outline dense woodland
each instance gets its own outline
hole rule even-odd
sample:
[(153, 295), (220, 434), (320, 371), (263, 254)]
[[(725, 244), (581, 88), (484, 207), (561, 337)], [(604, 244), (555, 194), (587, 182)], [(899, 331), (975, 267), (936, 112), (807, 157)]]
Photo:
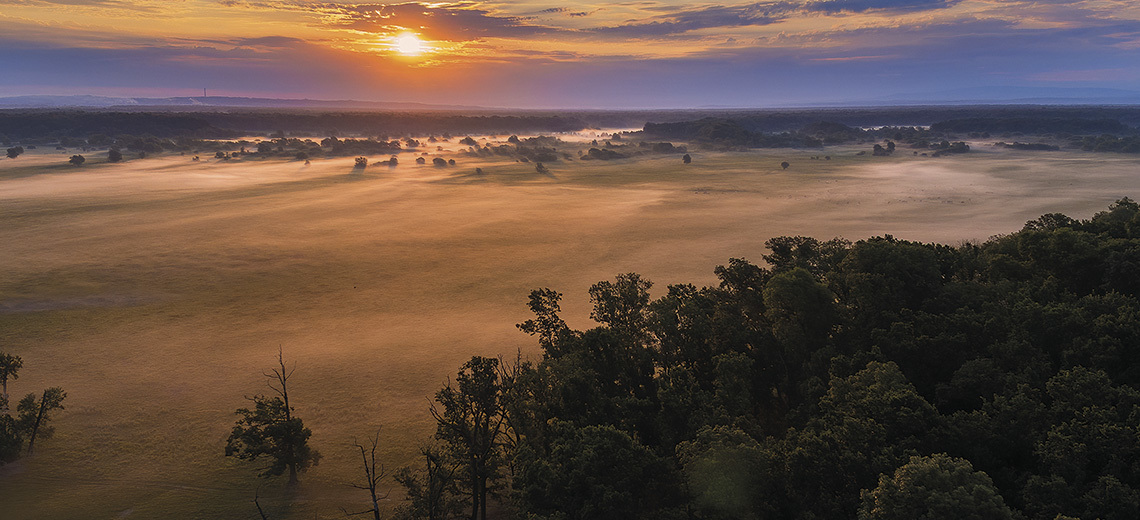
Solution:
[(771, 238), (765, 268), (738, 258), (716, 269), (717, 286), (672, 285), (650, 298), (651, 282), (631, 273), (594, 285), (589, 291), (596, 328), (573, 330), (559, 316), (560, 293), (545, 288), (529, 295), (535, 317), (518, 326), (541, 346), (541, 360), (474, 358), (462, 366), (453, 383), (438, 392), (431, 412), (439, 424), (434, 443), (423, 450), (423, 463), (395, 475), (409, 493), (397, 516), (430, 519), (504, 517), (567, 519), (674, 518), (1034, 518), (1135, 519), (1140, 510), (1140, 270), (1140, 206), (1126, 197), (1087, 221), (1052, 213), (1027, 223), (1022, 230), (978, 244), (948, 245), (916, 243), (885, 236), (855, 242), (794, 237)]

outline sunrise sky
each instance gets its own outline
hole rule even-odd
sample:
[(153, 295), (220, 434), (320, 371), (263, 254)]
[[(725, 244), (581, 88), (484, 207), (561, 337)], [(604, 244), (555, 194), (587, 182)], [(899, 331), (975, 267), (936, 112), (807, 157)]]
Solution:
[(868, 100), (896, 94), (942, 92), (973, 87), (1097, 87), (1140, 91), (1140, 2), (1133, 0), (789, 0), (755, 3), (658, 1), (562, 3), (556, 1), (400, 3), (265, 1), (0, 0), (0, 96), (39, 94), (88, 94), (122, 96), (197, 96), (206, 88), (214, 95), (412, 102), (511, 107), (634, 107), (767, 106)]

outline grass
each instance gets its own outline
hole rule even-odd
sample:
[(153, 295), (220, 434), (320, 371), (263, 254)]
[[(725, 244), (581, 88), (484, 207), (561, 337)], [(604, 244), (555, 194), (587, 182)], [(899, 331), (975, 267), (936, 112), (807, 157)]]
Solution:
[[(0, 502), (4, 519), (257, 517), (251, 501), (256, 490), (273, 518), (344, 518), (340, 508), (362, 510), (367, 497), (343, 483), (358, 476), (351, 442), (382, 427), (383, 458), (390, 468), (409, 463), (433, 429), (427, 410), (430, 397), (470, 355), (538, 355), (534, 342), (513, 326), (529, 317), (525, 298), (531, 289), (548, 286), (565, 293), (564, 315), (573, 327), (588, 327), (588, 285), (634, 270), (655, 281), (658, 296), (669, 283), (715, 284), (712, 268), (734, 256), (759, 261), (765, 239), (781, 235), (860, 238), (885, 232), (909, 239), (954, 243), (1016, 230), (1027, 220), (1055, 210), (1083, 219), (1121, 197), (1140, 194), (1139, 158), (1067, 151), (1044, 154), (993, 151), (946, 158), (855, 156), (856, 147), (818, 151), (696, 152), (689, 166), (673, 155), (611, 161), (549, 163), (552, 175), (539, 175), (531, 164), (457, 157), (456, 168), (421, 167), (402, 157), (400, 166), (351, 171), (351, 159), (315, 160), (309, 168), (292, 161), (191, 162), (187, 156), (59, 168), (68, 155), (31, 153), (0, 164), (0, 279), (0, 349), (22, 356), (26, 364), (9, 391), (16, 396), (58, 384), (69, 393), (53, 439), (41, 443), (37, 455), (0, 469)], [(244, 397), (265, 391), (262, 371), (272, 366), (279, 346), (298, 367), (291, 396), (324, 458), (293, 495), (285, 493), (282, 480), (258, 480), (251, 465), (222, 457), (222, 446)]]

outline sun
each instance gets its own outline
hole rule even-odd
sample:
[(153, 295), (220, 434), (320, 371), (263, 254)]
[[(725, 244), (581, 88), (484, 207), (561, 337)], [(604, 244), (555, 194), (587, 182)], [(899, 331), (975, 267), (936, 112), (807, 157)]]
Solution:
[(402, 33), (394, 39), (393, 45), (396, 51), (401, 54), (407, 56), (420, 56), (428, 50), (425, 44), (416, 34), (410, 33)]

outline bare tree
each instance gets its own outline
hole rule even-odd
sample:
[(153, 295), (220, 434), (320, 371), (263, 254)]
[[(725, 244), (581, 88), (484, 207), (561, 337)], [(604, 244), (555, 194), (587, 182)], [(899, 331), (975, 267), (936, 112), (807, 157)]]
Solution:
[(380, 514), (379, 501), (386, 499), (391, 491), (386, 492), (381, 496), (378, 492), (379, 484), (388, 474), (383, 462), (378, 462), (376, 453), (379, 445), (379, 429), (371, 439), (368, 447), (354, 440), (353, 446), (359, 450), (361, 456), (365, 479), (362, 484), (354, 483), (349, 484), (354, 488), (369, 491), (372, 507), (371, 509), (355, 513), (349, 513), (342, 508), (345, 513), (351, 516), (373, 513), (374, 520), (380, 520)]
[(260, 516), (262, 520), (269, 520), (268, 516), (266, 515), (259, 502), (259, 493), (260, 485), (255, 492), (254, 503)]

